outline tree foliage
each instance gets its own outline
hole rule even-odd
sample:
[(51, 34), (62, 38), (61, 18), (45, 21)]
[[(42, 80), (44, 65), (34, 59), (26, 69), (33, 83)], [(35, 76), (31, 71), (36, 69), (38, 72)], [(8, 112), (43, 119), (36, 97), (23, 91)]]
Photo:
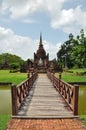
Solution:
[(61, 66), (66, 67), (66, 64), (68, 68), (77, 67), (77, 68), (86, 67), (86, 38), (84, 32), (84, 31), (85, 30), (81, 29), (80, 33), (75, 39), (72, 33), (70, 34), (69, 35), (69, 40), (65, 41), (58, 52), (57, 53), (57, 57), (59, 65), (63, 65)]
[[(4, 63), (7, 64), (5, 63), (9, 64), (10, 67), (16, 66), (17, 67), (20, 67), (22, 63), (23, 65), (24, 61), (21, 57), (7, 53), (3, 53), (1, 54), (0, 55), (0, 65), (1, 67)], [(15, 68), (15, 67), (14, 67), (14, 68)]]
[(18, 63), (11, 63), (10, 65), (10, 69), (14, 69), (15, 70), (19, 68), (20, 67)]

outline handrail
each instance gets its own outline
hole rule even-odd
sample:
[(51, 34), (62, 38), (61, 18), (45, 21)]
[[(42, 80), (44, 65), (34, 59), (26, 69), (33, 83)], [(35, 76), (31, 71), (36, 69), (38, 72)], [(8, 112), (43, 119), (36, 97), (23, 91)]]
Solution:
[(74, 86), (67, 83), (63, 81), (62, 80), (55, 77), (54, 73), (48, 72), (47, 71), (47, 75), (52, 82), (54, 87), (55, 87), (55, 88), (61, 95), (67, 103), (69, 107), (70, 107), (73, 112), (74, 115), (78, 115), (78, 96), (79, 86), (78, 85), (74, 85)]
[(21, 104), (24, 99), (29, 93), (29, 92), (32, 87), (34, 83), (37, 78), (38, 75), (36, 71), (35, 73), (32, 73), (32, 76), (23, 82), (16, 86), (17, 85), (12, 85), (11, 89), (12, 103), (12, 115), (17, 115), (17, 112)]

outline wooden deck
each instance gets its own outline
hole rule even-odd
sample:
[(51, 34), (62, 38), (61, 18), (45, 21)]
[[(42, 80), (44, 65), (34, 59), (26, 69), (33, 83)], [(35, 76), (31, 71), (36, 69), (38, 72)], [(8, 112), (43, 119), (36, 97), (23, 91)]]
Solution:
[(18, 110), (18, 114), (17, 117), (26, 118), (67, 118), (74, 117), (72, 112), (61, 96), (55, 89), (52, 84), (51, 82), (46, 75), (47, 74), (40, 74), (39, 73), (38, 78), (34, 84), (32, 89), (31, 90), (29, 94), (22, 104), (21, 108)]

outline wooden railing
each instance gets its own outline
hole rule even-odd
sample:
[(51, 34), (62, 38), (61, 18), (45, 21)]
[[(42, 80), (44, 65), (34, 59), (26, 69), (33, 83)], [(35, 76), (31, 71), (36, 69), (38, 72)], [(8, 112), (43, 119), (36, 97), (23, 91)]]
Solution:
[(32, 73), (32, 76), (30, 77), (26, 80), (20, 84), (16, 86), (17, 85), (12, 85), (11, 89), (12, 101), (12, 115), (17, 115), (18, 108), (19, 108), (21, 104), (24, 99), (29, 93), (30, 90), (33, 85), (33, 84), (37, 78), (38, 74), (36, 73)]
[(55, 77), (54, 73), (47, 72), (47, 75), (51, 81), (52, 81), (53, 85), (56, 89), (61, 95), (65, 100), (70, 108), (73, 112), (74, 115), (78, 115), (78, 94), (79, 86), (78, 85), (74, 85), (74, 86), (67, 83), (58, 78)]

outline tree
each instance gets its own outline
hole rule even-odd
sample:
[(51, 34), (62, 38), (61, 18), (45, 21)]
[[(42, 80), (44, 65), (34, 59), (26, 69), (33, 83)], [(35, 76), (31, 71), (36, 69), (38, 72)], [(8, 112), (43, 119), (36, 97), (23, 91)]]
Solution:
[(86, 67), (86, 38), (84, 32), (83, 28), (82, 30), (81, 28), (80, 35), (77, 36), (78, 46), (77, 50), (78, 48), (78, 56), (81, 63), (82, 67)]
[[(63, 64), (61, 65), (65, 67), (66, 66), (69, 68), (73, 66), (71, 55), (72, 53), (72, 48), (74, 45), (75, 39), (74, 39), (72, 34), (73, 33), (69, 34), (69, 40), (65, 41), (61, 47), (61, 48), (57, 54), (58, 60), (60, 63), (61, 64)], [(70, 63), (70, 61), (71, 61), (71, 62)], [(65, 62), (66, 62), (66, 63), (65, 64)]]
[(0, 54), (0, 65), (1, 67), (5, 58), (5, 62), (6, 60), (8, 64), (9, 65), (13, 63), (15, 63), (19, 65), (20, 67), (21, 63), (22, 65), (24, 61), (21, 57), (11, 54), (7, 53), (4, 53)]
[[(63, 67), (65, 64), (65, 60), (67, 63), (68, 68), (70, 68), (75, 67), (75, 66), (79, 68), (82, 67), (86, 67), (86, 38), (84, 32), (83, 28), (82, 30), (81, 28), (80, 33), (75, 39), (72, 33), (69, 34), (69, 40), (65, 41), (58, 52), (57, 53), (57, 58), (60, 65), (61, 63)], [(66, 57), (66, 61), (65, 59)]]

